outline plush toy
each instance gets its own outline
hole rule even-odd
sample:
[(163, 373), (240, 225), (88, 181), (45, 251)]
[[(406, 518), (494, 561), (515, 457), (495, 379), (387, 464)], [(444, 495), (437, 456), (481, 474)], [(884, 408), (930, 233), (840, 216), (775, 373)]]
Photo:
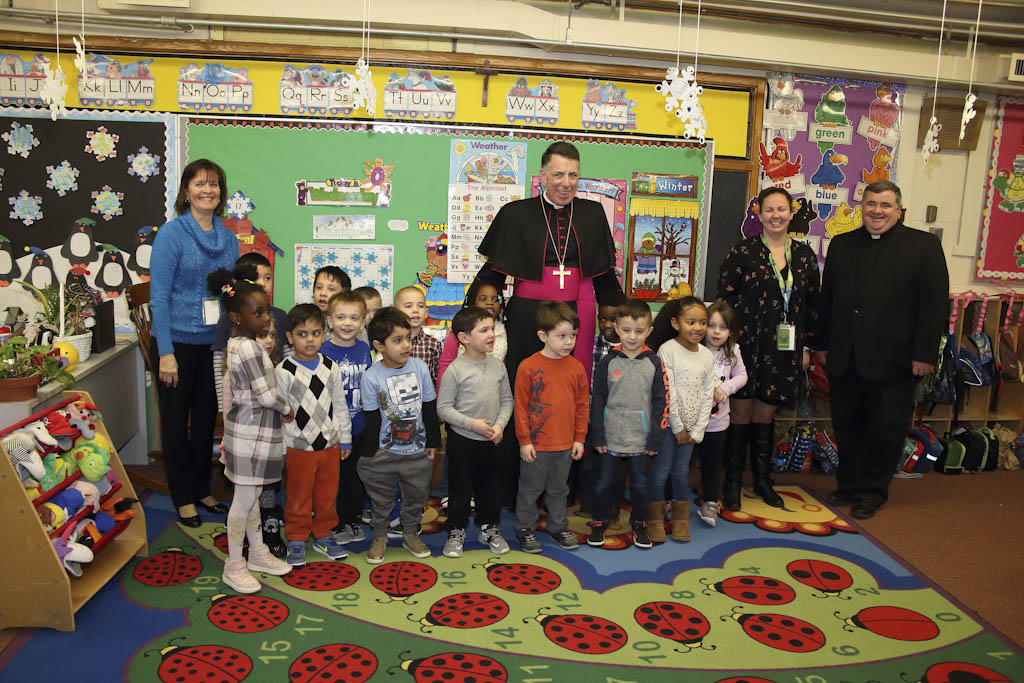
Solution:
[(79, 511), (84, 503), (84, 498), (81, 492), (70, 487), (55, 495), (49, 500), (37, 507), (37, 511), (41, 518), (50, 530), (58, 528)]
[(41, 421), (35, 421), (25, 426), (24, 429), (30, 432), (34, 437), (37, 443), (37, 450), (41, 453), (46, 453), (58, 449), (58, 442), (49, 434), (45, 424)]
[(45, 469), (42, 461), (36, 449), (36, 442), (32, 433), (26, 430), (17, 430), (3, 437), (2, 442), (11, 462), (21, 481), (23, 486), (30, 485), (33, 481), (37, 482), (45, 476)]
[(45, 417), (42, 421), (51, 437), (57, 442), (58, 448), (62, 451), (68, 450), (77, 438), (81, 437), (81, 432), (70, 423), (66, 416), (59, 411), (54, 411)]
[(134, 513), (132, 506), (138, 503), (138, 499), (126, 497), (109, 499), (101, 504), (101, 509), (116, 521), (130, 520), (134, 518)]
[(94, 434), (95, 420), (90, 412), (84, 409), (78, 408), (78, 404), (71, 404), (59, 412), (66, 416), (69, 423), (81, 432), (81, 436), (87, 439), (94, 439)]
[(101, 496), (105, 496), (110, 492), (117, 480), (113, 472), (108, 470), (105, 475), (95, 482), (94, 482), (98, 489)]
[(81, 493), (83, 497), (83, 505), (88, 506), (92, 508), (91, 513), (95, 513), (100, 511), (101, 495), (97, 485), (91, 482), (78, 479), (70, 484), (69, 489), (74, 489)]
[(76, 440), (74, 446), (79, 446), (91, 442), (97, 446), (102, 450), (109, 453), (113, 448), (113, 446), (109, 439), (101, 431), (96, 431), (93, 437), (88, 438), (84, 435), (80, 438)]
[(85, 479), (92, 482), (97, 482), (109, 471), (109, 452), (101, 447), (94, 441), (89, 441), (76, 446), (65, 455), (70, 455), (70, 459), (74, 461)]
[(85, 518), (77, 524), (69, 539), (70, 541), (78, 543), (90, 549), (94, 547), (96, 542), (102, 537), (102, 533), (97, 526), (94, 520), (90, 518)]
[(45, 471), (44, 477), (39, 481), (40, 487), (43, 492), (51, 490), (73, 473), (70, 471), (66, 462), (54, 452), (49, 452), (42, 459)]
[(80, 577), (82, 573), (81, 564), (92, 562), (94, 558), (92, 550), (84, 545), (70, 540), (75, 528), (69, 528), (58, 538), (53, 540), (54, 548), (66, 571), (73, 576)]

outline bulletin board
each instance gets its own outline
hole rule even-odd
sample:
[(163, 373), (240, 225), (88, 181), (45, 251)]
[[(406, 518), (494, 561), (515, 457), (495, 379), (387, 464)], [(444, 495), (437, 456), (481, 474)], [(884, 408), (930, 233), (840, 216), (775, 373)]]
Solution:
[[(694, 201), (700, 203), (702, 216), (710, 212), (710, 171), (713, 161), (707, 147), (680, 139), (555, 131), (529, 132), (488, 128), (406, 123), (369, 124), (349, 122), (208, 119), (190, 118), (185, 125), (187, 160), (208, 157), (225, 167), (229, 195), (241, 190), (255, 207), (247, 217), (285, 251), (285, 257), (276, 262), (275, 297), (283, 308), (295, 298), (295, 244), (314, 244), (314, 215), (373, 215), (372, 239), (352, 240), (325, 239), (324, 244), (393, 245), (393, 290), (428, 279), (431, 287), (439, 285), (437, 266), (446, 247), (441, 237), (447, 230), (449, 174), (453, 139), (526, 142), (526, 182), (540, 170), (540, 155), (554, 140), (569, 139), (579, 148), (582, 157), (581, 176), (629, 182), (634, 173), (678, 174), (696, 178)], [(360, 180), (368, 188), (375, 180), (389, 184), (385, 206), (375, 201), (371, 190), (340, 187), (342, 181)], [(448, 286), (447, 302), (454, 305), (461, 302), (464, 285)], [(707, 240), (698, 235), (696, 240), (698, 277)], [(320, 183), (315, 198), (340, 203), (311, 205), (310, 183)], [(359, 236), (365, 238), (372, 231), (362, 228)], [(531, 196), (530, 187), (522, 188), (526, 196)], [(446, 288), (435, 287), (439, 297)]]

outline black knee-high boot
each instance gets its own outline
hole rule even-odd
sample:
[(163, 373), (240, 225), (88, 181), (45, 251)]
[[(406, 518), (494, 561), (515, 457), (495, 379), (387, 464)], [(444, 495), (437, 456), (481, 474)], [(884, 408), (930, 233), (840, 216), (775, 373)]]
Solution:
[(750, 429), (750, 425), (734, 423), (730, 426), (727, 446), (725, 450), (725, 472), (722, 497), (724, 509), (735, 511), (741, 509), (741, 493), (743, 473), (746, 463)]
[(773, 489), (770, 477), (771, 465), (775, 443), (773, 423), (751, 423), (753, 445), (750, 451), (751, 468), (753, 475), (753, 487), (755, 494), (759, 495), (765, 503), (771, 506), (780, 508), (784, 506), (782, 499)]

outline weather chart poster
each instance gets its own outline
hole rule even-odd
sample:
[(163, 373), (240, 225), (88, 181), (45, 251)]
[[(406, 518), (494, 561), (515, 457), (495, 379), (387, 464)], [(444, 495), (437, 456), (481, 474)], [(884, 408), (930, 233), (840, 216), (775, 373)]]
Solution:
[(1009, 281), (1024, 281), (1024, 98), (1006, 96), (998, 99), (995, 116), (990, 163), (981, 227), (976, 276), (980, 279), (995, 279)]
[[(904, 88), (901, 84), (830, 79), (773, 72), (768, 81), (770, 95), (764, 117), (766, 131), (759, 149), (761, 187), (776, 186), (788, 189), (798, 205), (789, 229), (792, 236), (809, 243), (823, 264), (830, 240), (838, 234), (856, 229), (862, 223), (860, 202), (865, 185), (880, 180), (896, 180), (896, 172)], [(761, 227), (751, 199), (742, 229), (744, 236), (760, 235)]]

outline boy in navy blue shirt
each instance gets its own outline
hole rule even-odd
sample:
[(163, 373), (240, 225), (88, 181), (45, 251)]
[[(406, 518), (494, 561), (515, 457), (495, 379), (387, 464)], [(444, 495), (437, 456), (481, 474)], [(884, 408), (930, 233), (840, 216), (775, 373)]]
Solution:
[(361, 385), (363, 373), (372, 363), (369, 346), (357, 337), (362, 330), (366, 306), (363, 296), (354, 291), (343, 291), (333, 295), (328, 302), (327, 326), (332, 332), (332, 339), (324, 342), (320, 350), (323, 355), (335, 361), (340, 371), (347, 399), (352, 428), (352, 455), (341, 463), (340, 478), (337, 497), (338, 524), (335, 528), (334, 539), (340, 544), (364, 540), (365, 536), (359, 524), (365, 495), (363, 486), (358, 474), (357, 465), (363, 448), (362, 435), (364, 420), (362, 412)]

